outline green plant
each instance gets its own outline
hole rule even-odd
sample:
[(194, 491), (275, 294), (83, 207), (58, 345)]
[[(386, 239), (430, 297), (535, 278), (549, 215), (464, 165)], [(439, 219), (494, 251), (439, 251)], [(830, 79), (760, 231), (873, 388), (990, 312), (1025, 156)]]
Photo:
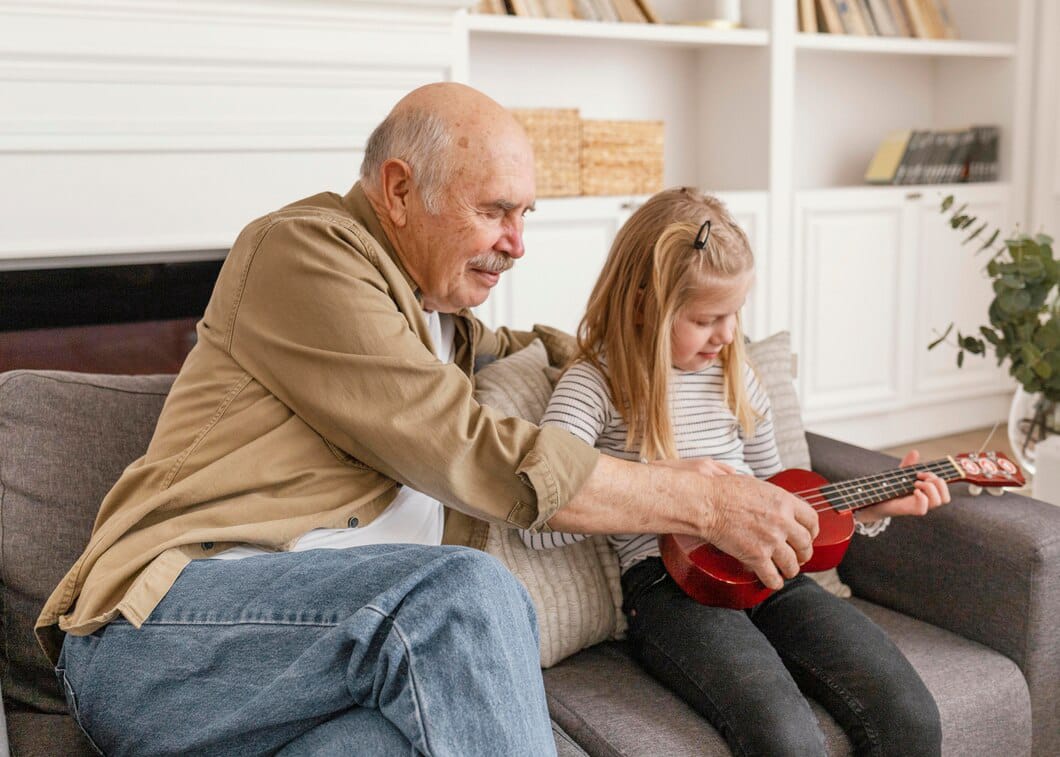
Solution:
[[(956, 333), (957, 365), (963, 366), (965, 352), (985, 356), (988, 350), (993, 350), (999, 366), (1008, 360), (1009, 372), (1028, 393), (1041, 395), (1045, 402), (1055, 405), (1060, 398), (1060, 263), (1053, 255), (1052, 238), (1044, 234), (1030, 236), (1021, 233), (1002, 241), (1000, 249), (994, 246), (1001, 232), (995, 228), (985, 242), (981, 242), (975, 254), (990, 253), (985, 270), (993, 285), (994, 296), (987, 313), (989, 324), (980, 326), (978, 335)], [(967, 204), (953, 210), (954, 196), (948, 196), (942, 201), (940, 213), (949, 213), (949, 225), (960, 233), (972, 229), (961, 244), (968, 244), (983, 237), (988, 224), (965, 212)], [(928, 346), (932, 349), (947, 340), (954, 328), (952, 322), (942, 335)]]

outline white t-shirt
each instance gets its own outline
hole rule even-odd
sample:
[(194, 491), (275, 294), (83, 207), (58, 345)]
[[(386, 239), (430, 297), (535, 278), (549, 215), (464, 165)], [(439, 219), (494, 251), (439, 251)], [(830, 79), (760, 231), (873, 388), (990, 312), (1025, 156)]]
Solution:
[[(317, 528), (303, 534), (291, 548), (291, 552), (313, 549), (341, 549), (372, 544), (391, 543), (412, 543), (428, 545), (441, 545), (444, 525), (444, 510), (440, 501), (404, 485), (386, 510), (366, 526), (355, 528)], [(451, 315), (424, 311), (436, 356), (444, 363), (452, 363), (455, 351), (454, 338), (455, 328)], [(236, 559), (256, 555), (267, 554), (266, 550), (250, 545), (239, 545), (218, 554), (212, 559)]]

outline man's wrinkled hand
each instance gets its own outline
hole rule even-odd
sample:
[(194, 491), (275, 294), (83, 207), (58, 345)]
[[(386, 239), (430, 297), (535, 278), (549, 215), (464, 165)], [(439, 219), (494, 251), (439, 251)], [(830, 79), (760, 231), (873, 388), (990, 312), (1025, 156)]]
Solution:
[(755, 573), (765, 586), (775, 590), (782, 588), (784, 579), (794, 577), (813, 552), (812, 543), (819, 530), (817, 513), (807, 502), (772, 484), (747, 476), (722, 476), (711, 478), (713, 492), (711, 496), (711, 523), (704, 537), (719, 549), (735, 558)]

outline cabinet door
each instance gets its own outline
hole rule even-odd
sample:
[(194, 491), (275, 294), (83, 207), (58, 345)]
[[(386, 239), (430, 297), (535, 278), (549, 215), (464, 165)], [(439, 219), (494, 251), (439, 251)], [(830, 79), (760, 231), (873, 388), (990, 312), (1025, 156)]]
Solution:
[(916, 236), (912, 232), (912, 215), (899, 192), (866, 190), (857, 192), (805, 192), (795, 197), (797, 249), (793, 266), (795, 277), (793, 292), (796, 332), (794, 339), (800, 358), (800, 387), (807, 421), (816, 421), (883, 410), (898, 404), (910, 371), (910, 327), (913, 305), (910, 289), (910, 252)]
[(479, 309), (478, 316), (491, 325), (527, 329), (537, 322), (574, 333), (584, 313), (590, 293), (608, 253), (612, 240), (633, 206), (627, 199), (613, 197), (538, 200), (536, 211), (527, 215), (524, 238), (526, 254), (509, 272), (505, 273), (486, 304)]
[[(917, 300), (919, 304), (915, 332), (914, 355), (916, 359), (915, 392), (917, 400), (948, 399), (994, 393), (1007, 386), (1004, 370), (997, 367), (995, 358), (966, 355), (963, 367), (956, 367), (956, 349), (944, 343), (928, 353), (926, 346), (941, 334), (950, 322), (955, 324), (948, 341), (955, 342), (956, 331), (980, 337), (979, 327), (987, 322), (988, 307), (994, 295), (984, 269), (990, 257), (989, 252), (975, 253), (995, 228), (1000, 229), (999, 241), (1013, 232), (1009, 207), (1009, 189), (1007, 185), (972, 186), (963, 185), (928, 194), (916, 203), (919, 235), (918, 250)], [(955, 196), (955, 207), (967, 204), (966, 212), (981, 220), (965, 231), (954, 230), (948, 222), (950, 215), (939, 212), (942, 197), (949, 192)], [(981, 221), (989, 224), (981, 236), (969, 244), (961, 243)], [(1002, 246), (996, 242), (992, 249), (998, 249)]]

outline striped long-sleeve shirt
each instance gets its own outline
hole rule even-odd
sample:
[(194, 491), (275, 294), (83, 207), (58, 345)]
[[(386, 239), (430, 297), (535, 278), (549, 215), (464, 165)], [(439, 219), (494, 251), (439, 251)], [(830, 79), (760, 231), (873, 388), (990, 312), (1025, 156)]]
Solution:
[[(744, 375), (750, 404), (761, 417), (752, 436), (746, 438), (724, 397), (722, 365), (717, 362), (702, 370), (690, 372), (674, 371), (670, 382), (671, 421), (678, 455), (682, 460), (707, 457), (730, 465), (742, 473), (765, 479), (781, 470), (768, 395), (749, 365), (745, 366)], [(625, 449), (627, 425), (611, 401), (605, 379), (593, 365), (583, 362), (572, 366), (562, 377), (556, 387), (541, 424), (560, 426), (606, 454), (632, 461), (641, 460), (638, 452)], [(659, 554), (656, 534), (621, 534), (608, 536), (615, 549), (623, 572), (641, 559)], [(585, 539), (588, 535), (553, 532), (542, 535), (520, 530), (522, 541), (534, 550), (558, 547)]]

